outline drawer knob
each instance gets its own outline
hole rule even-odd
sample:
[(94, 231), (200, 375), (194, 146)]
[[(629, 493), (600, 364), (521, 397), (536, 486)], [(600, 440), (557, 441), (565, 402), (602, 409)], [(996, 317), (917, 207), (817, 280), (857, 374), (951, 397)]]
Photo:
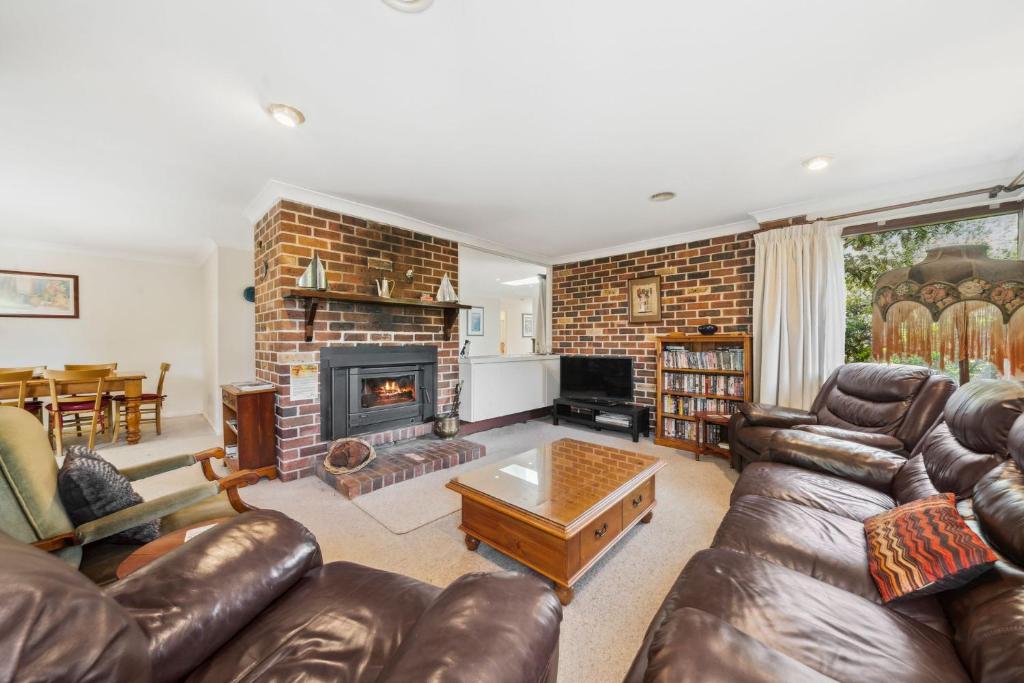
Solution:
[(608, 530), (608, 525), (606, 521), (599, 529), (595, 530), (594, 534), (595, 538), (602, 538), (606, 534)]
[(639, 494), (639, 495), (635, 497), (632, 501), (632, 508), (636, 508), (642, 503), (643, 499), (643, 494)]

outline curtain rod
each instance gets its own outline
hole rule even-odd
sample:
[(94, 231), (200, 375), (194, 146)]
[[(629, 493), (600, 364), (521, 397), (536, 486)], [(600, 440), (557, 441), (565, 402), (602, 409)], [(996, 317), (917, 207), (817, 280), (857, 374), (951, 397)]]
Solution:
[[(918, 206), (947, 201), (983, 194), (987, 194), (990, 199), (994, 199), (1000, 194), (1006, 192), (1013, 192), (1024, 187), (1024, 170), (1006, 185), (997, 185), (990, 187), (950, 194), (870, 209), (862, 210), (818, 218), (814, 220), (833, 221), (840, 220)], [(760, 230), (767, 230), (798, 225), (805, 225), (813, 223), (806, 214), (801, 216), (796, 216), (770, 221), (760, 224)]]

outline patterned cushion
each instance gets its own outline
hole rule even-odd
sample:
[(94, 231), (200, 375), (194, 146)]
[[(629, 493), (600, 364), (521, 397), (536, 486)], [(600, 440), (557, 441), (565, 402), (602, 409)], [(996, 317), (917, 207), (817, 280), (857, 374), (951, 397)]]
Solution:
[(867, 519), (864, 524), (868, 547), (868, 563), (870, 572), (884, 602), (889, 602), (903, 597), (924, 595), (962, 586), (990, 568), (998, 559), (991, 549), (968, 527), (956, 509), (954, 493), (945, 493), (920, 499)]
[[(64, 448), (65, 460), (58, 474), (58, 490), (61, 501), (73, 524), (77, 526), (143, 502), (142, 497), (134, 491), (129, 480), (112, 465), (96, 453), (81, 445), (75, 445)], [(116, 543), (144, 544), (154, 540), (160, 536), (160, 519), (156, 519), (126, 530), (107, 539)]]

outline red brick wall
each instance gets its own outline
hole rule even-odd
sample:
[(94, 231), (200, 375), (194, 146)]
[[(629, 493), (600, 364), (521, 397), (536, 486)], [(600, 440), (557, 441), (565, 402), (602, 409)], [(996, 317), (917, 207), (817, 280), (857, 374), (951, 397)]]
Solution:
[[(382, 274), (369, 268), (367, 259), (389, 259), (394, 269), (384, 275), (396, 282), (394, 297), (417, 298), (423, 293), (435, 294), (445, 272), (458, 289), (458, 252), (457, 243), (289, 201), (280, 201), (255, 225), (256, 339), (257, 377), (278, 385), (276, 416), (277, 465), (281, 479), (288, 480), (312, 474), (313, 458), (323, 455), (328, 445), (320, 440), (319, 401), (292, 401), (288, 398), (290, 382), (289, 365), (296, 362), (317, 363), (321, 347), (373, 343), (383, 345), (428, 344), (438, 347), (438, 410), (450, 402), (458, 377), (458, 331), (453, 328), (451, 341), (444, 339), (442, 311), (330, 301), (322, 303), (316, 318), (313, 342), (305, 342), (304, 301), (283, 297), (283, 290), (294, 287), (316, 249), (326, 266), (329, 290), (376, 294), (374, 280)], [(376, 445), (429, 433), (429, 424), (363, 436)], [(412, 267), (415, 280), (410, 284), (403, 275)]]
[[(655, 336), (674, 332), (696, 332), (695, 327), (706, 322), (718, 325), (721, 332), (749, 332), (752, 324), (754, 249), (752, 235), (745, 233), (684, 244), (554, 266), (552, 285), (552, 344), (554, 354), (628, 355), (634, 359), (636, 400), (653, 405), (655, 400)], [(626, 280), (656, 275), (661, 277), (662, 309), (662, 322), (629, 324)]]

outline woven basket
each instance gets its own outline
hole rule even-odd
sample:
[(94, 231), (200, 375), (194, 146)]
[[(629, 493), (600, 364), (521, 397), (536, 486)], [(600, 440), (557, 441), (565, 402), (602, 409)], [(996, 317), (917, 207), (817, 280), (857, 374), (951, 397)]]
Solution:
[[(333, 442), (323, 460), (324, 469), (329, 473), (337, 475), (353, 473), (362, 469), (375, 459), (376, 455), (375, 450), (372, 445), (362, 439), (352, 438), (343, 438)], [(368, 449), (368, 455), (364, 461), (358, 465), (352, 468), (335, 465), (331, 461), (333, 456), (338, 450), (343, 448), (350, 443), (358, 444)]]

